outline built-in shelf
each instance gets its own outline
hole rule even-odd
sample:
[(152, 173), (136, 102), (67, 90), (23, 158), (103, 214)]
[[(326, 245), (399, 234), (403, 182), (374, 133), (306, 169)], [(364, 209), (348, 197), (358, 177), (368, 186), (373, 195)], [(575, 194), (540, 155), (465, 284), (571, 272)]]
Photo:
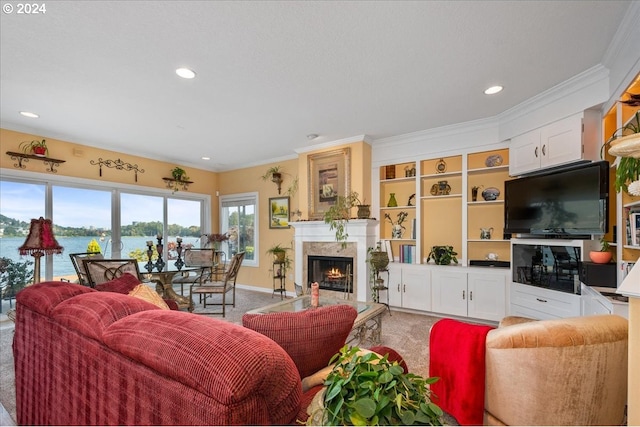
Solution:
[(24, 169), (27, 167), (23, 164), (32, 159), (38, 160), (43, 162), (47, 167), (46, 172), (57, 173), (57, 170), (54, 168), (67, 161), (53, 158), (48, 157), (9, 151), (5, 153), (10, 156), (12, 160), (19, 162), (13, 166), (20, 169)]

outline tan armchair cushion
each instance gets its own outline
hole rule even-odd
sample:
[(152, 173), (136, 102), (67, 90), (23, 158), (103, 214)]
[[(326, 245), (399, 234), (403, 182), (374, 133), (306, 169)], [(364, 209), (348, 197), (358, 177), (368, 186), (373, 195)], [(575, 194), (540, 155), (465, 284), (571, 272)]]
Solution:
[(488, 333), (486, 341), (486, 371), (485, 424), (526, 425), (618, 425), (623, 422), (627, 387), (627, 369), (628, 321), (614, 314), (520, 323), (492, 330)]

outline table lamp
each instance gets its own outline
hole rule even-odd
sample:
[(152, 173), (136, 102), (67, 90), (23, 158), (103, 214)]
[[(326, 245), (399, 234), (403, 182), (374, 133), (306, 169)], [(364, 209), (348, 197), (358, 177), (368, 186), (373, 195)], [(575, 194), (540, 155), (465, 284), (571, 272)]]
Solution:
[(41, 217), (38, 219), (32, 219), (31, 221), (29, 233), (25, 242), (19, 249), (20, 255), (31, 255), (35, 258), (34, 263), (34, 284), (40, 282), (40, 259), (43, 255), (56, 254), (62, 253), (63, 248), (57, 242), (53, 233), (52, 220)]

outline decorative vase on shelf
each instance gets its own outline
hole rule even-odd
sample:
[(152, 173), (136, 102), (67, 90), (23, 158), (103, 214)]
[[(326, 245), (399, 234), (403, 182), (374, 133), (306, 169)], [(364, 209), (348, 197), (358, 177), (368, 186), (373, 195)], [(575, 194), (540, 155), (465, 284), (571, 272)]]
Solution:
[(398, 224), (396, 224), (392, 226), (392, 238), (395, 239), (401, 239), (405, 228)]
[(397, 207), (398, 205), (397, 201), (395, 197), (395, 193), (390, 193), (390, 197), (388, 202), (387, 207)]

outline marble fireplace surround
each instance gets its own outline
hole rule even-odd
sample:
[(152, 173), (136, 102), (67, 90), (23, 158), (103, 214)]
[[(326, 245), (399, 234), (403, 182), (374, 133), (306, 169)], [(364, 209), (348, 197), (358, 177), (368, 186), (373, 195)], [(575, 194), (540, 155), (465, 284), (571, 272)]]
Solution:
[(308, 266), (307, 257), (311, 255), (316, 256), (344, 256), (353, 258), (353, 275), (354, 299), (358, 301), (365, 301), (369, 300), (368, 281), (367, 248), (376, 246), (376, 232), (378, 221), (373, 219), (352, 219), (346, 224), (348, 236), (346, 248), (342, 248), (342, 244), (335, 241), (335, 231), (329, 229), (329, 225), (322, 221), (303, 221), (289, 222), (294, 229), (295, 271), (295, 283), (301, 284), (303, 288), (307, 288)]

